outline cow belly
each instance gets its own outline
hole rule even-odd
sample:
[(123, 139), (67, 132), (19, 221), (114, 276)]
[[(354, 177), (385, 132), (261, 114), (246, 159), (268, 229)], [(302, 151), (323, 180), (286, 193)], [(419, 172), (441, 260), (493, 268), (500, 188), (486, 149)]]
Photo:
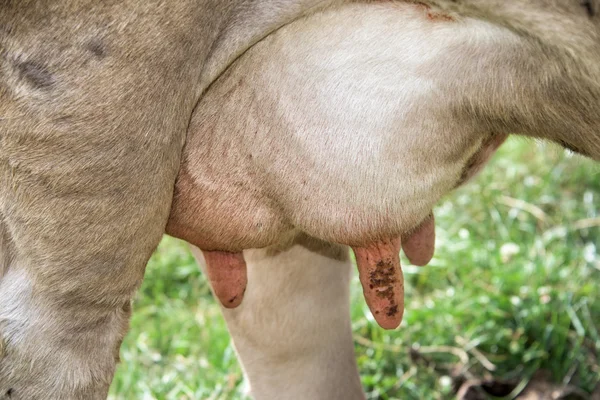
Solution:
[(435, 202), (458, 182), (469, 159), (481, 147), (482, 133), (453, 114), (456, 99), (462, 99), (461, 93), (446, 93), (440, 82), (458, 74), (463, 65), (474, 62), (469, 49), (486, 49), (510, 46), (512, 36), (501, 29), (480, 21), (450, 17), (435, 18), (422, 6), (404, 3), (350, 4), (319, 13), (286, 26), (253, 47), (230, 67), (211, 87), (199, 104), (192, 120), (176, 191), (168, 231), (204, 249), (235, 251), (266, 246), (298, 230), (324, 240), (358, 246), (382, 239), (395, 237), (414, 228), (429, 214)]

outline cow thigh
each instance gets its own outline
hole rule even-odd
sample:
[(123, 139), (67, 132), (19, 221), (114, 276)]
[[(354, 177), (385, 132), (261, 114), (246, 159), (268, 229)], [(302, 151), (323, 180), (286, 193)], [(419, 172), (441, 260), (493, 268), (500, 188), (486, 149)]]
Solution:
[[(64, 6), (64, 16), (47, 23), (43, 18), (51, 12), (40, 6), (24, 10), (29, 2), (17, 2), (4, 6), (0, 22), (15, 22), (9, 34), (0, 34), (0, 190), (0, 398), (27, 400), (105, 399), (114, 372), (119, 346), (127, 328), (131, 298), (142, 279), (146, 263), (162, 236), (167, 219), (187, 123), (196, 100), (193, 89), (184, 88), (193, 72), (184, 63), (184, 54), (166, 51), (172, 37), (149, 32), (160, 28), (160, 18), (172, 10), (155, 9), (152, 18), (141, 19), (124, 35), (118, 31), (132, 15), (130, 9), (114, 10), (103, 2), (88, 10), (73, 14)], [(157, 77), (153, 82), (141, 71), (152, 71)], [(124, 36), (143, 39), (147, 36), (159, 39), (127, 41)]]

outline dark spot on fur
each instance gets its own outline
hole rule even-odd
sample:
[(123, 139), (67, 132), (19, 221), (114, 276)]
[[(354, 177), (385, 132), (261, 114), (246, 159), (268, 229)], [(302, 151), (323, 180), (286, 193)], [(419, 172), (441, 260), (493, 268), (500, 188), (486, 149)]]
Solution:
[(596, 15), (596, 11), (593, 3), (592, 0), (582, 0), (581, 2), (581, 6), (585, 9), (587, 13), (590, 18), (594, 17)]
[(52, 74), (41, 64), (33, 61), (25, 61), (17, 64), (17, 68), (20, 78), (27, 81), (34, 87), (38, 89), (49, 89), (54, 83), (54, 78)]
[(93, 54), (96, 58), (101, 59), (105, 58), (107, 54), (106, 48), (105, 47), (101, 41), (97, 39), (93, 39), (88, 42), (85, 47), (89, 51)]
[(6, 395), (6, 396), (10, 397), (9, 398), (13, 396), (14, 390), (11, 388), (7, 390)]

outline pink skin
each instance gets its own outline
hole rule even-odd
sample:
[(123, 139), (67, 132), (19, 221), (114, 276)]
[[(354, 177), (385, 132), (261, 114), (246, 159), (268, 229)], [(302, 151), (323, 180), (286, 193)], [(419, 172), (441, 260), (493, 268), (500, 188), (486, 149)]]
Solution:
[(433, 256), (435, 248), (435, 223), (433, 213), (428, 218), (423, 221), (413, 232), (402, 240), (402, 248), (405, 254), (411, 263), (418, 266), (424, 266), (428, 264)]
[(364, 247), (353, 247), (365, 299), (377, 323), (384, 329), (394, 329), (398, 327), (402, 320), (404, 308), (404, 281), (399, 256), (400, 248), (402, 248), (412, 264), (423, 266), (427, 264), (433, 256), (435, 244), (435, 228), (433, 214), (432, 214), (418, 226), (415, 231), (403, 239), (399, 238), (379, 241)]
[(216, 296), (225, 308), (235, 308), (241, 304), (247, 283), (247, 271), (245, 261), (241, 252), (235, 253), (216, 251), (203, 251), (206, 263), (207, 274), (214, 292)]
[(395, 329), (401, 324), (404, 308), (404, 280), (400, 264), (399, 253), (401, 245), (401, 238), (394, 238), (373, 243), (365, 247), (353, 247), (365, 299), (377, 323), (384, 329)]
[[(385, 329), (394, 329), (398, 327), (402, 319), (404, 308), (404, 283), (399, 256), (401, 246), (411, 262), (417, 265), (425, 265), (431, 258), (433, 254), (435, 236), (433, 215), (427, 219), (411, 234), (402, 242), (400, 238), (379, 241), (364, 247), (353, 247), (356, 258), (361, 283), (366, 301), (374, 317), (380, 326)], [(235, 308), (241, 304), (247, 283), (246, 266), (242, 253), (232, 253), (216, 251), (204, 251), (207, 267), (208, 276), (216, 296), (225, 308)]]

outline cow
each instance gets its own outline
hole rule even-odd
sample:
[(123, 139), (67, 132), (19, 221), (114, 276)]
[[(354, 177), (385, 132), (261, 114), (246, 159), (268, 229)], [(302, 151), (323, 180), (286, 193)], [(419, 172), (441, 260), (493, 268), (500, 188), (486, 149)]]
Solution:
[[(398, 256), (401, 247), (415, 264), (427, 263), (433, 248), (433, 205), (443, 195), (472, 176), (507, 135), (514, 133), (548, 140), (600, 161), (600, 30), (598, 0), (461, 0), (401, 1), (295, 0), (168, 1), (2, 0), (0, 8), (0, 395), (7, 399), (105, 399), (131, 312), (131, 299), (143, 278), (145, 264), (165, 232), (189, 241), (204, 264), (256, 398), (303, 398), (350, 399), (363, 397), (353, 357), (348, 311), (349, 247), (354, 250), (366, 300), (380, 326), (394, 329), (401, 321), (403, 306), (403, 285)], [(310, 318), (306, 314), (324, 301), (331, 305)]]

